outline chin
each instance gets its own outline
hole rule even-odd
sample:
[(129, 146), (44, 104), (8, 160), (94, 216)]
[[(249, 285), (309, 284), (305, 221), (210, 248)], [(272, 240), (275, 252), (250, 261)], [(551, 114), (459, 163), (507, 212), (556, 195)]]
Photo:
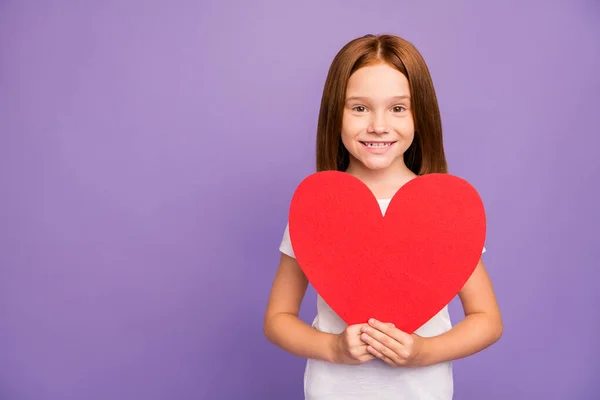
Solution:
[(394, 164), (394, 160), (386, 159), (376, 160), (368, 159), (364, 159), (360, 162), (368, 169), (376, 171), (377, 170), (383, 170), (387, 169), (393, 165)]

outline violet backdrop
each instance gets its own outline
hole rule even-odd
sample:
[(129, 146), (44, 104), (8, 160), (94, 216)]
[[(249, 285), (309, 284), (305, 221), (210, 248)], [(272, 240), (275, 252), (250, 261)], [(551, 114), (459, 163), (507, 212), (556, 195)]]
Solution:
[[(484, 200), (488, 216), (487, 264), (503, 311), (506, 333), (495, 346), (471, 358), (454, 362), (457, 400), (598, 399), (600, 312), (598, 225), (600, 121), (600, 5), (592, 1), (479, 2), (475, 1), (306, 1), (300, 2), (265, 1), (157, 2), (1, 2), (0, 7), (0, 332), (0, 400), (135, 399), (301, 399), (304, 362), (269, 344), (262, 334), (262, 317), (279, 256), (278, 249), (294, 187), (314, 168), (315, 128), (322, 86), (332, 57), (347, 40), (368, 33), (393, 33), (406, 37), (420, 49), (431, 68), (442, 110), (446, 148), (451, 172), (473, 182)], [(310, 289), (301, 316), (309, 322), (315, 313), (315, 292)], [(457, 301), (450, 307), (455, 323), (461, 316)]]

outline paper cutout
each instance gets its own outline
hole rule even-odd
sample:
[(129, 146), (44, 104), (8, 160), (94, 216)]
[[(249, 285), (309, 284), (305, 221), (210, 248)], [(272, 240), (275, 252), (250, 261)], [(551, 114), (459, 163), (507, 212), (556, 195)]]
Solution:
[(347, 173), (336, 171), (324, 171), (310, 175), (300, 183), (292, 198), (289, 216), (289, 233), (295, 256), (305, 274), (315, 289), (333, 310), (348, 324), (363, 323), (372, 317), (381, 321), (394, 323), (397, 328), (411, 334), (435, 315), (454, 298), (471, 275), (480, 259), (485, 240), (486, 223), (484, 206), (476, 190), (465, 180), (449, 174), (428, 174), (417, 177), (405, 184), (391, 200), (384, 217), (375, 196), (359, 179)]

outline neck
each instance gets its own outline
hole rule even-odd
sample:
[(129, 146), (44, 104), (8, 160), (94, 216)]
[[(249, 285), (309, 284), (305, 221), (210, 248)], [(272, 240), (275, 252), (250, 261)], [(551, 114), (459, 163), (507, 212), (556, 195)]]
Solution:
[(416, 176), (405, 164), (402, 159), (385, 169), (372, 170), (365, 167), (359, 162), (355, 160), (351, 160), (348, 167), (345, 171), (361, 180), (373, 193), (376, 198), (391, 198), (400, 187)]

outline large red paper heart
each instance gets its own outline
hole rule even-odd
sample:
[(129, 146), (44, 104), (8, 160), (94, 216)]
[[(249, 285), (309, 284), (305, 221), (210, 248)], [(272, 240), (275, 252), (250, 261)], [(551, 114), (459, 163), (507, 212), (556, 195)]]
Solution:
[(325, 171), (312, 174), (302, 181), (293, 195), (289, 216), (290, 237), (296, 259), (312, 285), (325, 301), (347, 324), (363, 323), (372, 317), (393, 324), (404, 332), (412, 333), (435, 315), (455, 297), (475, 269), (484, 246), (486, 226), (484, 206), (476, 190), (465, 180), (449, 174), (426, 174), (413, 179), (404, 185), (391, 200), (384, 217), (375, 197), (365, 184), (351, 174), (335, 171)]

